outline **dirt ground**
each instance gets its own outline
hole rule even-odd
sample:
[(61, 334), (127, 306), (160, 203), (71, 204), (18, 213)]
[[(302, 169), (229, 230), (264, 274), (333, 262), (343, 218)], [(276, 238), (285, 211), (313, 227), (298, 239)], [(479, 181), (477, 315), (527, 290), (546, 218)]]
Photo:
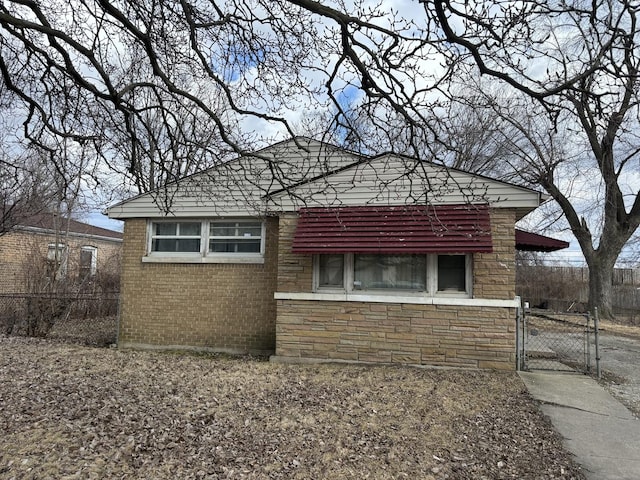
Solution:
[(416, 369), (399, 367), (329, 366), (297, 366), (273, 364), (257, 359), (142, 352), (125, 352), (32, 339), (0, 337), (0, 479), (146, 478), (161, 479), (223, 478), (322, 479), (354, 478), (365, 479), (584, 479), (515, 373)]
[(117, 342), (117, 316), (107, 316), (107, 317), (73, 318), (64, 319), (56, 323), (48, 334), (47, 338), (54, 341), (97, 347), (106, 347)]

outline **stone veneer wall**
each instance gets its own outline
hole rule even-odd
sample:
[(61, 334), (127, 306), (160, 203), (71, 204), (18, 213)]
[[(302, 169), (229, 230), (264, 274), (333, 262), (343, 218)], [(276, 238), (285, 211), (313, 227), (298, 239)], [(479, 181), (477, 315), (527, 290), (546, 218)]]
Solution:
[(515, 248), (515, 210), (509, 209), (491, 209), (493, 252), (484, 254), (475, 254), (473, 260), (473, 298), (504, 299), (510, 300), (515, 297), (516, 277)]
[(270, 354), (274, 351), (276, 306), (274, 298), (277, 274), (278, 242), (278, 218), (269, 218), (267, 222), (264, 264), (212, 264), (144, 263), (140, 260), (146, 253), (146, 221), (142, 219), (130, 219), (125, 222), (119, 335), (118, 341), (120, 348), (187, 348), (235, 353)]
[[(388, 362), (482, 368), (515, 369), (515, 309), (500, 307), (435, 305), (304, 300), (277, 300), (276, 358), (294, 358)], [(491, 213), (493, 244), (493, 253), (473, 255), (473, 298), (511, 300), (515, 297), (515, 212), (510, 209), (493, 209)], [(297, 220), (295, 215), (287, 215), (280, 218), (278, 293), (312, 292), (312, 256), (291, 254), (291, 244)]]

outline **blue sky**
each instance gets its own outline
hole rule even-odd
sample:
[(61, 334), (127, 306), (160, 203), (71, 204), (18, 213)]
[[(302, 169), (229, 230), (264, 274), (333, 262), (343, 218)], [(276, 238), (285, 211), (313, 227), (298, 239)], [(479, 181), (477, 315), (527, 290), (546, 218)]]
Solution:
[(104, 228), (117, 231), (122, 231), (124, 226), (124, 222), (119, 220), (111, 219), (99, 211), (95, 211), (89, 213), (84, 219), (85, 223)]

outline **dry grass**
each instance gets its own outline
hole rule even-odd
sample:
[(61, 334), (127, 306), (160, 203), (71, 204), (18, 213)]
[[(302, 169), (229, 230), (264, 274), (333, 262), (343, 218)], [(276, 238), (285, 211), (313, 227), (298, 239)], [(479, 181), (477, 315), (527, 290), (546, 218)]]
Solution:
[[(609, 320), (599, 319), (599, 332), (635, 337), (640, 338), (640, 325), (636, 325), (634, 319), (630, 317), (626, 317), (622, 315), (613, 320)], [(562, 323), (569, 325), (584, 325), (586, 321), (584, 314), (569, 314), (567, 313), (561, 314), (550, 312), (546, 313), (539, 311), (534, 311), (528, 317), (528, 321), (535, 322), (537, 316), (549, 319), (554, 319), (559, 321), (557, 328), (562, 331)], [(593, 317), (590, 322), (591, 327), (593, 327)], [(549, 324), (544, 327), (549, 328)]]
[(248, 359), (95, 349), (31, 339), (0, 337), (0, 478), (132, 478), (159, 479), (220, 478), (327, 479), (349, 478), (396, 479), (503, 479), (584, 478), (567, 453), (563, 451), (558, 438), (514, 373), (352, 366), (289, 366)]
[(616, 334), (640, 338), (640, 326), (634, 324), (629, 320), (623, 317), (615, 320), (616, 321), (602, 320), (599, 321), (599, 327), (600, 331), (607, 333)]

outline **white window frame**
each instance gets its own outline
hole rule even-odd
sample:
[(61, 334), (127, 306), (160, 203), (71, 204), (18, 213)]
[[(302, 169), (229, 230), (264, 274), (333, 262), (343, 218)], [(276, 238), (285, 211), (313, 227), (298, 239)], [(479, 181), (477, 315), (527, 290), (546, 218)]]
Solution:
[[(259, 220), (251, 219), (239, 219), (217, 219), (208, 221), (207, 228), (207, 243), (206, 247), (208, 256), (215, 256), (219, 257), (226, 256), (257, 256), (264, 257), (264, 251), (265, 223)], [(256, 238), (260, 240), (260, 245), (259, 252), (209, 252), (209, 241), (216, 238), (226, 240), (240, 240), (248, 238), (256, 239)], [(218, 224), (227, 224), (230, 223), (236, 223), (235, 229), (239, 229), (241, 224), (260, 224), (260, 237), (233, 235), (235, 236), (214, 236), (210, 234), (211, 226)]]
[(95, 276), (97, 272), (97, 256), (98, 248), (94, 246), (86, 245), (81, 247), (80, 251), (80, 255), (79, 268), (82, 269), (82, 252), (91, 252), (91, 260), (89, 268), (89, 276)]
[[(147, 224), (147, 243), (146, 254), (142, 258), (142, 262), (147, 263), (241, 263), (260, 264), (264, 263), (264, 258), (266, 234), (266, 222), (262, 219), (251, 217), (231, 217), (227, 218), (212, 218), (208, 219), (196, 218), (182, 218), (148, 219)], [(261, 227), (260, 242), (260, 251), (255, 253), (239, 252), (209, 252), (209, 240), (214, 237), (210, 235), (210, 225), (217, 223), (232, 223), (230, 222), (245, 223), (260, 223)], [(200, 238), (200, 252), (158, 252), (152, 250), (153, 240), (159, 236), (153, 236), (153, 225), (159, 223), (200, 223), (200, 236), (187, 236), (179, 238)], [(233, 237), (220, 237), (230, 239)], [(239, 236), (234, 238), (244, 238)]]
[[(196, 257), (201, 254), (203, 246), (203, 228), (202, 221), (195, 219), (164, 219), (160, 220), (150, 220), (148, 223), (147, 236), (148, 240), (147, 251), (149, 255), (160, 257), (182, 257), (191, 256)], [(192, 239), (196, 239), (200, 240), (200, 252), (167, 252), (153, 251), (153, 241), (156, 239), (182, 239), (187, 240)], [(154, 224), (172, 224), (174, 223), (178, 224), (183, 223), (200, 223), (200, 235), (154, 235)]]
[(339, 294), (343, 293), (352, 294), (379, 295), (423, 296), (436, 297), (467, 298), (472, 298), (473, 268), (473, 254), (451, 254), (456, 255), (465, 256), (465, 283), (466, 291), (437, 291), (438, 279), (438, 254), (427, 254), (426, 270), (426, 277), (427, 287), (425, 291), (411, 290), (389, 289), (358, 289), (354, 287), (354, 254), (348, 253), (344, 255), (343, 288), (329, 287), (323, 287), (319, 285), (320, 274), (319, 269), (319, 255), (313, 255), (313, 291), (318, 293)]
[[(465, 285), (466, 289), (464, 292), (460, 291), (437, 291), (438, 281), (437, 275), (438, 271), (438, 257), (448, 255), (450, 254), (433, 254), (428, 256), (428, 282), (431, 281), (429, 285), (429, 292), (434, 292), (433, 295), (436, 296), (462, 298), (472, 298), (473, 272), (473, 254), (452, 254), (450, 255), (465, 256)], [(433, 266), (429, 266), (429, 262), (433, 262)], [(433, 275), (431, 279), (429, 279), (429, 274)]]

